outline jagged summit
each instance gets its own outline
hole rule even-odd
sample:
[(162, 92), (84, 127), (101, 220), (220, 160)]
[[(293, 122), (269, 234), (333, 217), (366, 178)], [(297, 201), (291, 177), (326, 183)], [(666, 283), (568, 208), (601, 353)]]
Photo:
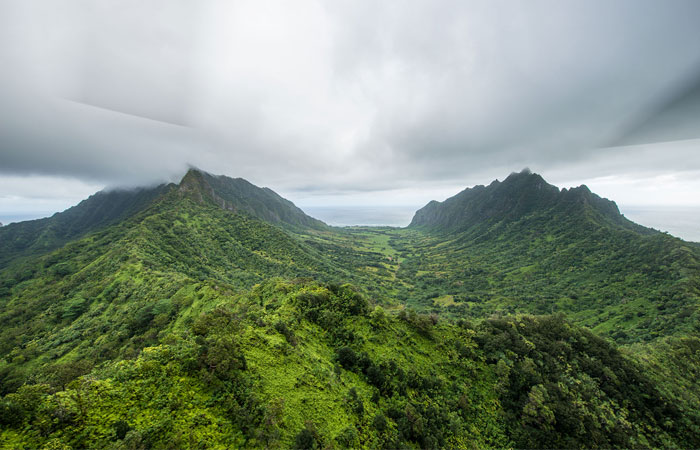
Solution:
[(260, 188), (241, 178), (233, 178), (221, 175), (214, 175), (195, 168), (190, 168), (178, 185), (178, 192), (189, 197), (198, 202), (212, 202), (218, 206), (229, 211), (246, 213), (268, 222), (284, 226), (301, 227), (307, 227), (319, 229), (327, 227), (324, 223), (307, 215), (290, 201), (280, 196), (272, 190), (266, 187)]
[(540, 213), (550, 210), (572, 214), (578, 214), (587, 211), (600, 219), (628, 227), (638, 227), (621, 215), (616, 204), (593, 193), (584, 185), (569, 189), (560, 189), (548, 183), (538, 174), (525, 169), (519, 173), (513, 172), (502, 182), (496, 180), (487, 186), (479, 185), (469, 188), (442, 202), (432, 201), (416, 212), (410, 226), (439, 231), (454, 231), (463, 230), (479, 224), (515, 220), (535, 212)]
[(243, 179), (212, 175), (196, 168), (190, 168), (178, 184), (163, 184), (153, 187), (143, 187), (131, 189), (112, 189), (100, 191), (67, 210), (46, 218), (9, 224), (0, 230), (0, 268), (18, 255), (41, 254), (59, 247), (72, 240), (134, 216), (151, 207), (157, 207), (158, 200), (174, 195), (189, 198), (199, 203), (211, 203), (229, 211), (247, 214), (273, 224), (288, 227), (303, 227), (322, 229), (327, 227), (324, 223), (307, 215), (300, 209), (268, 188), (260, 188)]

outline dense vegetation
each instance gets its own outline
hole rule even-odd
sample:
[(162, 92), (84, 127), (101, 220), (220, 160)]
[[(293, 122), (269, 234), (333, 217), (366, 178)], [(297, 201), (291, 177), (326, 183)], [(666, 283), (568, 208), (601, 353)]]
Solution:
[[(155, 194), (119, 194), (120, 202), (102, 206), (92, 198), (73, 209), (75, 233), (35, 232), (36, 223), (19, 224), (0, 238), (0, 247), (13, 249), (0, 277), (0, 447), (61, 448), (229, 448), (233, 447), (302, 448), (465, 448), (700, 447), (700, 348), (698, 310), (700, 275), (697, 246), (626, 222), (608, 202), (580, 189), (572, 201), (558, 199), (562, 194), (533, 174), (520, 174), (485, 190), (491, 206), (488, 215), (465, 226), (430, 226), (427, 212), (409, 229), (373, 228), (332, 229), (308, 217), (286, 200), (244, 182), (190, 171), (179, 185), (161, 186)], [(45, 229), (69, 229), (72, 221), (58, 214)], [(547, 194), (529, 204), (528, 183)], [(433, 210), (433, 214), (450, 223), (446, 213)]]
[[(571, 319), (621, 343), (653, 340), (669, 334), (696, 333), (700, 331), (700, 256), (695, 248), (679, 239), (659, 233), (641, 235), (632, 231), (599, 224), (584, 213), (559, 214), (553, 222), (543, 214), (532, 214), (510, 223), (500, 222), (486, 229), (472, 230), (450, 236), (418, 233), (408, 236), (414, 244), (404, 247), (402, 264), (396, 276), (406, 283), (398, 297), (421, 309), (443, 311), (455, 317), (482, 317), (494, 314), (565, 312)], [(399, 235), (394, 242), (405, 238)]]
[(475, 327), (466, 323), (453, 325), (411, 311), (392, 318), (379, 307), (372, 309), (365, 298), (348, 285), (324, 285), (309, 281), (289, 282), (272, 279), (244, 295), (217, 294), (195, 319), (176, 324), (160, 334), (158, 345), (146, 348), (134, 359), (111, 362), (73, 381), (55, 378), (35, 379), (6, 395), (1, 405), (5, 444), (89, 446), (122, 448), (147, 447), (207, 447), (254, 446), (311, 448), (361, 446), (393, 448), (482, 447), (697, 446), (698, 409), (686, 416), (664, 397), (636, 363), (593, 334), (569, 325), (561, 316), (531, 317), (491, 320)]
[(700, 252), (696, 245), (634, 224), (622, 216), (614, 203), (596, 196), (584, 187), (561, 191), (545, 182), (539, 175), (523, 172), (499, 182), (465, 191), (441, 204), (434, 202), (417, 212), (409, 229), (348, 229), (350, 245), (342, 246), (342, 239), (336, 236), (317, 245), (325, 253), (341, 259), (344, 267), (351, 267), (357, 252), (369, 248), (379, 259), (364, 268), (376, 278), (369, 284), (378, 296), (385, 294), (419, 310), (453, 317), (478, 319), (495, 314), (549, 314), (562, 311), (572, 320), (620, 343), (654, 340), (664, 336), (700, 332)]

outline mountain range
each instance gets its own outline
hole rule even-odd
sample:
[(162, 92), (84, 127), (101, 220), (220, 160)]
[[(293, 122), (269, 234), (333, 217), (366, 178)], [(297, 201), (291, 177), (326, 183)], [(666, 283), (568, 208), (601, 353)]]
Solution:
[(612, 201), (597, 196), (585, 186), (561, 190), (527, 170), (484, 186), (471, 187), (442, 202), (433, 201), (417, 211), (409, 227), (329, 227), (267, 188), (259, 188), (246, 181), (190, 169), (180, 182), (145, 188), (99, 192), (70, 209), (47, 218), (0, 227), (0, 444), (6, 447), (104, 448), (245, 447), (299, 448), (354, 447), (419, 448), (470, 447), (568, 448), (581, 447), (700, 447), (700, 311), (700, 250), (698, 246), (628, 221)]

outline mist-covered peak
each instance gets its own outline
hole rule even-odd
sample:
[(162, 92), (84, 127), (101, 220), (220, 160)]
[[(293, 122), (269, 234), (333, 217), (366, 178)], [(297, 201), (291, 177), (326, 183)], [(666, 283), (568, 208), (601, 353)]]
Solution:
[(290, 201), (282, 197), (272, 190), (266, 187), (260, 188), (242, 178), (233, 178), (222, 175), (214, 175), (196, 168), (190, 168), (179, 184), (179, 192), (200, 203), (211, 202), (223, 209), (235, 212), (249, 214), (262, 220), (275, 224), (296, 227), (324, 228), (326, 224), (307, 215)]

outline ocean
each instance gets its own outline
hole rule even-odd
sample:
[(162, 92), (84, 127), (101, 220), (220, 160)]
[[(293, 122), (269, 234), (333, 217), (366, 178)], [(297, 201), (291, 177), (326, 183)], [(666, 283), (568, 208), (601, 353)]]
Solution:
[(663, 206), (659, 207), (643, 206), (624, 206), (620, 205), (620, 210), (628, 219), (644, 226), (667, 232), (688, 241), (700, 242), (700, 207), (679, 207), (671, 206), (667, 207)]
[[(384, 226), (403, 227), (409, 224), (415, 212), (421, 206), (344, 206), (340, 207), (326, 206), (304, 206), (300, 207), (309, 215), (334, 226)], [(686, 207), (628, 206), (620, 205), (621, 212), (629, 219), (644, 226), (667, 232), (688, 241), (700, 242), (700, 207)], [(0, 214), (0, 223), (4, 224), (50, 216), (54, 213), (9, 213)]]
[(300, 207), (309, 215), (323, 221), (329, 225), (336, 226), (383, 226), (404, 227), (409, 224), (415, 212), (421, 206), (344, 206), (340, 207), (326, 206), (318, 206)]

